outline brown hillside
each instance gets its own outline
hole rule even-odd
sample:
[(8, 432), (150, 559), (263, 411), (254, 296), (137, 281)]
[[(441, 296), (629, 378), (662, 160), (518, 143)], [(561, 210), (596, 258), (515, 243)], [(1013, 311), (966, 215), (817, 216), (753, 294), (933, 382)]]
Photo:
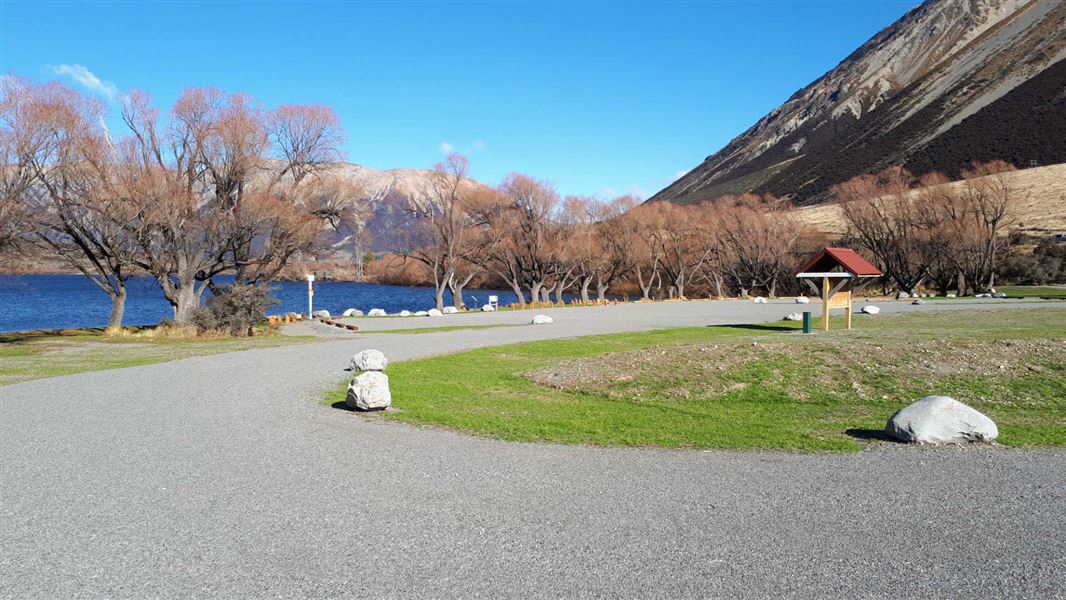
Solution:
[[(1013, 210), (1015, 219), (1011, 229), (1034, 235), (1066, 233), (1066, 163), (1016, 171), (1009, 174), (1015, 186), (1016, 198)], [(824, 204), (799, 208), (796, 213), (801, 220), (821, 232), (838, 235), (844, 233), (846, 226), (839, 204)], [(944, 185), (959, 186), (961, 181)]]

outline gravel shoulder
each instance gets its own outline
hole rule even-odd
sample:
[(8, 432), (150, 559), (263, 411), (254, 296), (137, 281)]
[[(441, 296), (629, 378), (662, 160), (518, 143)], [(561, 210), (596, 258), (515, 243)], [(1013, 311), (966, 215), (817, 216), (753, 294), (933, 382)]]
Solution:
[[(342, 379), (349, 355), (371, 346), (398, 360), (520, 341), (656, 328), (775, 320), (797, 307), (781, 303), (691, 302), (469, 315), (472, 324), (528, 322), (537, 312), (554, 316), (555, 325), (466, 330), (410, 335), (345, 334), (332, 341), (234, 353), (22, 383), (0, 387), (0, 597), (499, 597), (774, 597), (917, 596), (1054, 597), (1066, 594), (1066, 452), (879, 446), (851, 455), (613, 449), (508, 443), (382, 422), (319, 406), (321, 394)], [(947, 301), (927, 304), (881, 303), (883, 314), (913, 310), (996, 310), (1058, 304), (1032, 301)]]

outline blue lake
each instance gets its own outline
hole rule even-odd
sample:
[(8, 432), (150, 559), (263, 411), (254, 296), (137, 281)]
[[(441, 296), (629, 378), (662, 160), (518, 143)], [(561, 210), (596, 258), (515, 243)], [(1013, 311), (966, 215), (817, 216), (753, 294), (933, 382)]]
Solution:
[[(0, 331), (93, 327), (105, 327), (110, 309), (110, 301), (107, 295), (82, 275), (0, 275)], [(348, 308), (362, 309), (382, 308), (391, 314), (402, 310), (416, 311), (428, 309), (434, 305), (434, 294), (431, 288), (346, 282), (316, 281), (313, 307), (337, 314)], [(172, 316), (172, 310), (154, 279), (147, 277), (134, 277), (128, 283), (129, 294), (124, 315), (124, 325), (154, 325), (164, 318)], [(272, 285), (273, 295), (282, 302), (268, 311), (272, 314), (307, 311), (307, 282), (277, 282)], [(470, 307), (485, 304), (490, 294), (498, 295), (501, 305), (518, 301), (513, 291), (469, 290), (464, 292), (464, 299)], [(446, 293), (444, 302), (451, 305), (451, 295)]]

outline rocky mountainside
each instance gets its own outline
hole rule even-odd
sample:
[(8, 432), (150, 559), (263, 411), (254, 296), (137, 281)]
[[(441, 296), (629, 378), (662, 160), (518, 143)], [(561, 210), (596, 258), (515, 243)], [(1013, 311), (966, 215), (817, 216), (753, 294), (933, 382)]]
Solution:
[(936, 170), (953, 175), (973, 160), (1004, 159), (1023, 167), (1066, 162), (1066, 25), (1066, 0), (928, 0), (873, 37), (821, 78), (801, 90), (701, 164), (650, 199), (687, 203), (713, 199), (725, 194), (768, 192), (809, 204), (824, 199), (831, 185), (891, 164), (902, 164), (918, 174)]
[[(338, 163), (332, 167), (332, 171), (358, 184), (362, 189), (362, 197), (370, 204), (369, 217), (364, 227), (370, 234), (370, 245), (361, 250), (386, 251), (398, 251), (415, 241), (410, 236), (415, 221), (408, 210), (413, 204), (420, 206), (433, 201), (433, 171), (428, 169), (402, 169), (379, 170), (352, 163)], [(354, 247), (349, 236), (338, 236), (334, 245), (340, 252)], [(473, 179), (470, 185), (482, 185)]]

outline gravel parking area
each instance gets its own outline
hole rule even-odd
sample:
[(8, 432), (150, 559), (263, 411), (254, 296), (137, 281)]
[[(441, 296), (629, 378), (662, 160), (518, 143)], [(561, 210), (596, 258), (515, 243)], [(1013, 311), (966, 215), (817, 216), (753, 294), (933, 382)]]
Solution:
[[(318, 343), (248, 351), (35, 381), (0, 387), (0, 597), (702, 597), (1061, 597), (1066, 595), (1066, 451), (1012, 451), (994, 447), (925, 449), (888, 444), (850, 455), (615, 449), (508, 443), (383, 422), (318, 405), (322, 393), (344, 378), (349, 355), (372, 346), (399, 360), (496, 344), (662, 327), (771, 321), (798, 308), (784, 301), (761, 305), (734, 301), (669, 303), (462, 315), (433, 319), (381, 319), (382, 327), (526, 323), (539, 312), (556, 318), (553, 325), (406, 334), (344, 333)], [(897, 312), (1063, 306), (1035, 301), (940, 301), (919, 306), (882, 302), (878, 319)]]

